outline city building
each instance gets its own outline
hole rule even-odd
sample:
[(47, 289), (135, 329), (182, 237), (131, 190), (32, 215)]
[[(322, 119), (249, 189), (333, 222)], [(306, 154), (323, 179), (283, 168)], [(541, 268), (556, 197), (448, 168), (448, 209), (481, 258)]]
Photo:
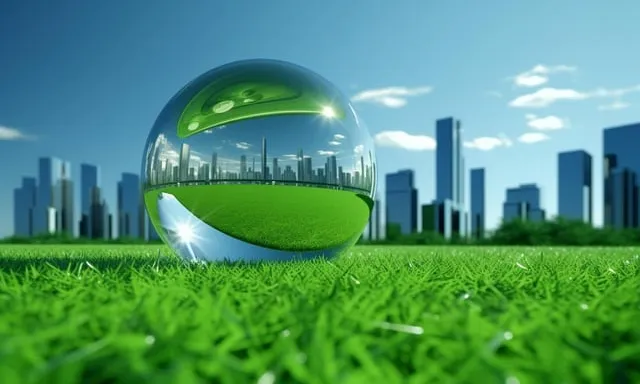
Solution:
[(181, 146), (179, 157), (179, 181), (183, 182), (189, 180), (190, 164), (191, 153), (189, 144), (183, 143)]
[(603, 133), (603, 149), (604, 161), (603, 170), (604, 192), (603, 217), (604, 225), (616, 228), (640, 228), (640, 156), (638, 152), (638, 143), (640, 143), (640, 123), (635, 123), (606, 129)]
[(210, 178), (213, 180), (217, 180), (219, 176), (218, 163), (218, 155), (215, 151), (212, 155), (210, 168), (211, 168)]
[(240, 158), (240, 179), (244, 180), (248, 178), (247, 173), (247, 159), (246, 155), (241, 155)]
[[(433, 228), (448, 239), (453, 235), (465, 236), (467, 231), (467, 214), (465, 209), (464, 172), (465, 165), (462, 150), (461, 123), (452, 117), (436, 120), (436, 140), (438, 144), (436, 148), (436, 198), (433, 204), (433, 213), (423, 218), (423, 228)], [(434, 220), (433, 224), (424, 222)]]
[(402, 170), (395, 173), (386, 175), (386, 210), (385, 214), (386, 220), (386, 237), (387, 239), (394, 225), (401, 234), (406, 235), (416, 232), (417, 228), (417, 211), (418, 197), (417, 190), (414, 186), (414, 172), (411, 170)]
[(435, 201), (430, 204), (425, 204), (421, 206), (421, 219), (422, 217), (421, 226), (421, 232), (437, 232), (436, 224), (437, 222), (437, 214), (439, 205)]
[(577, 220), (591, 224), (593, 219), (592, 214), (593, 207), (592, 168), (592, 158), (590, 154), (583, 150), (577, 150), (573, 151), (563, 152), (558, 154), (558, 171), (557, 192), (558, 216), (570, 220)]
[(23, 177), (21, 187), (14, 189), (14, 236), (19, 237), (29, 237), (34, 235), (33, 221), (33, 211), (36, 204), (37, 184), (36, 179), (32, 177)]
[(98, 166), (87, 164), (81, 164), (80, 169), (80, 181), (81, 207), (79, 227), (79, 236), (94, 239), (104, 239), (108, 237), (110, 231), (108, 206), (103, 196), (100, 184), (100, 170)]
[(71, 168), (69, 163), (53, 157), (39, 159), (38, 175), (39, 179), (36, 196), (36, 204), (33, 210), (32, 222), (34, 235), (50, 233), (74, 235), (73, 184), (71, 180)]
[(510, 188), (506, 190), (506, 199), (503, 205), (503, 221), (507, 222), (515, 220), (529, 221), (536, 222), (545, 220), (545, 211), (541, 207), (541, 192), (539, 187), (535, 184), (522, 184), (515, 188)]
[(144, 238), (145, 234), (144, 229), (145, 225), (144, 210), (141, 199), (140, 179), (138, 175), (130, 173), (123, 173), (121, 179), (118, 183), (118, 233), (119, 237), (138, 238)]
[(267, 142), (265, 137), (263, 137), (262, 140), (261, 162), (261, 179), (265, 181), (268, 179), (268, 175), (267, 154)]
[(478, 168), (470, 170), (470, 227), (471, 235), (475, 238), (484, 238), (486, 221), (485, 216), (485, 168)]

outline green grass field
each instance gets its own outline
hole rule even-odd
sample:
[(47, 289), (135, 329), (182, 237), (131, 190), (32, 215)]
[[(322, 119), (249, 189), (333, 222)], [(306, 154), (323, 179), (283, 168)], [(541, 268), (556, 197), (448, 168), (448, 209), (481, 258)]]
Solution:
[(183, 265), (160, 246), (0, 246), (0, 376), (3, 384), (38, 382), (57, 383), (271, 383), (633, 383), (640, 383), (640, 248), (597, 248), (356, 247), (343, 258), (333, 261), (252, 265)]
[(313, 187), (301, 187), (282, 185), (232, 184), (201, 185), (173, 187), (151, 190), (145, 194), (145, 203), (152, 221), (159, 222), (156, 201), (160, 192), (170, 193), (196, 216), (223, 233), (250, 243), (270, 248), (291, 251), (326, 249), (344, 245), (350, 241), (354, 241), (363, 230), (369, 218), (370, 206), (364, 198), (353, 192)]

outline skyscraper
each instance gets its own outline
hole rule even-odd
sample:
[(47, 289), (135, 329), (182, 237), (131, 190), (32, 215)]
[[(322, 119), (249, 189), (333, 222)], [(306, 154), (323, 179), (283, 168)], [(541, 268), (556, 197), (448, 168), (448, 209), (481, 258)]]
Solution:
[(592, 197), (593, 193), (592, 184), (592, 156), (583, 150), (563, 152), (558, 154), (558, 216), (572, 220), (579, 220), (591, 224), (592, 222)]
[(211, 178), (211, 173), (210, 164), (205, 162), (203, 162), (200, 166), (199, 170), (198, 171), (198, 180), (204, 181), (206, 180), (210, 180)]
[(436, 120), (436, 140), (438, 144), (436, 150), (436, 188), (435, 213), (432, 218), (436, 221), (433, 226), (446, 238), (450, 238), (452, 234), (466, 235), (466, 213), (464, 205), (464, 160), (462, 155), (461, 134), (461, 122), (452, 117)]
[(33, 210), (33, 235), (48, 233), (66, 233), (72, 235), (74, 234), (73, 201), (73, 184), (71, 180), (71, 168), (69, 162), (64, 162), (56, 158), (39, 158), (39, 182), (36, 197), (36, 205)]
[(247, 160), (246, 155), (241, 155), (240, 158), (240, 179), (244, 179), (243, 180), (248, 178), (247, 173)]
[(470, 204), (471, 226), (471, 235), (476, 238), (481, 238), (484, 236), (485, 226), (485, 168), (479, 168), (470, 170), (471, 192)]
[(268, 165), (267, 164), (267, 142), (265, 137), (263, 137), (262, 139), (262, 143), (261, 164), (261, 172), (262, 180), (266, 182), (268, 174), (267, 169)]
[(303, 158), (303, 180), (307, 182), (311, 182), (313, 181), (312, 174), (313, 169), (312, 166), (312, 158), (309, 156), (307, 156)]
[(217, 162), (218, 156), (216, 152), (215, 151), (212, 155), (211, 166), (211, 178), (212, 180), (216, 180), (218, 177), (218, 160)]
[(80, 169), (80, 195), (81, 204), (80, 221), (79, 236), (90, 238), (93, 232), (91, 215), (92, 205), (95, 204), (94, 197), (94, 190), (99, 188), (99, 169), (97, 166), (86, 164), (81, 164)]
[(436, 121), (436, 140), (438, 144), (436, 150), (436, 201), (450, 200), (456, 203), (462, 202), (462, 174), (461, 133), (460, 135), (461, 123), (450, 116), (449, 118), (440, 119)]
[(183, 143), (181, 146), (181, 150), (179, 156), (179, 181), (183, 182), (184, 181), (189, 181), (190, 152), (190, 148), (189, 144)]
[(21, 187), (14, 189), (14, 236), (21, 237), (29, 237), (34, 234), (33, 221), (33, 211), (36, 203), (37, 183), (35, 178), (31, 177), (23, 177)]
[(88, 238), (101, 239), (107, 238), (109, 234), (108, 207), (103, 195), (100, 185), (100, 168), (94, 165), (81, 164), (80, 190), (81, 194), (81, 209), (79, 225), (79, 236)]
[(518, 219), (525, 221), (545, 221), (545, 212), (540, 203), (541, 197), (540, 188), (535, 184), (522, 184), (515, 188), (509, 188), (506, 192), (506, 199), (503, 205), (503, 221), (506, 222)]
[(278, 164), (278, 158), (276, 157), (274, 157), (272, 161), (272, 178), (273, 180), (280, 181), (281, 179), (281, 172), (280, 168)]
[(640, 143), (640, 122), (627, 125), (605, 129), (603, 133), (603, 147), (604, 163), (603, 169), (604, 181), (604, 225), (619, 228), (640, 228), (640, 157), (638, 153), (638, 143)]
[(334, 185), (339, 183), (338, 177), (337, 158), (335, 155), (330, 155), (327, 159), (326, 183), (330, 184), (334, 184)]
[(297, 180), (299, 181), (303, 181), (304, 179), (304, 172), (303, 161), (304, 157), (302, 149), (299, 149), (297, 159)]
[(90, 226), (91, 230), (88, 234), (88, 237), (96, 239), (110, 239), (112, 230), (111, 225), (111, 217), (108, 205), (103, 196), (101, 188), (94, 188), (92, 191), (90, 210), (88, 216), (90, 219)]
[(390, 231), (390, 226), (397, 226), (401, 234), (407, 235), (416, 232), (417, 228), (417, 200), (418, 202), (417, 190), (414, 186), (414, 172), (411, 170), (402, 170), (395, 173), (386, 175), (386, 228), (387, 238)]
[(118, 184), (118, 233), (119, 237), (139, 238), (144, 238), (144, 212), (141, 199), (140, 180), (139, 175), (128, 173), (123, 173), (121, 180)]

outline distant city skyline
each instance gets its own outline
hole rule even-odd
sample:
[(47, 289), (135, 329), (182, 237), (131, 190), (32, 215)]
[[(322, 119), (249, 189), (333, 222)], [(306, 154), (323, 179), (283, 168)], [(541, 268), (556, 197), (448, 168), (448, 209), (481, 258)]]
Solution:
[[(225, 182), (229, 181), (242, 182), (267, 181), (280, 182), (293, 182), (297, 184), (336, 186), (368, 194), (375, 179), (372, 160), (365, 162), (364, 155), (360, 155), (357, 163), (361, 168), (352, 172), (343, 169), (342, 165), (338, 166), (337, 157), (333, 154), (317, 157), (323, 163), (318, 167), (313, 167), (312, 157), (305, 155), (303, 150), (299, 148), (295, 159), (289, 158), (282, 159), (277, 157), (269, 158), (267, 150), (267, 139), (262, 137), (262, 152), (258, 165), (254, 156), (251, 163), (247, 165), (247, 155), (240, 155), (239, 167), (230, 169), (219, 162), (218, 152), (213, 151), (209, 161), (200, 159), (194, 163), (191, 159), (190, 144), (182, 143), (178, 161), (164, 160), (156, 154), (148, 163), (150, 168), (146, 170), (144, 187), (149, 187), (169, 185), (177, 183), (216, 182)], [(296, 162), (292, 165), (281, 166), (280, 162), (290, 162)], [(269, 167), (269, 159), (271, 159), (272, 168)]]
[(373, 182), (374, 166), (373, 141), (362, 131), (352, 114), (339, 119), (318, 116), (293, 114), (243, 120), (226, 127), (221, 127), (183, 139), (177, 138), (175, 128), (168, 124), (156, 124), (147, 144), (146, 165), (143, 175), (145, 186), (181, 181), (210, 180), (253, 180), (266, 179), (278, 181), (303, 181), (311, 183), (325, 183), (367, 189)]
[[(419, 210), (417, 204), (418, 191), (414, 187), (414, 170), (402, 170), (386, 175), (386, 212), (385, 227), (395, 224), (403, 235), (419, 232), (436, 232), (449, 239), (454, 235), (480, 237), (486, 236), (486, 171), (483, 167), (469, 170), (471, 185), (469, 195), (465, 193), (462, 174), (466, 171), (464, 164), (464, 155), (458, 144), (461, 140), (461, 121), (451, 118), (436, 120), (435, 128), (439, 143), (446, 143), (436, 148), (436, 199), (430, 204), (423, 204)], [(621, 229), (626, 228), (640, 228), (640, 159), (635, 148), (640, 140), (640, 122), (603, 129), (603, 137), (605, 172), (600, 179), (605, 191), (604, 212), (605, 226)], [(557, 153), (556, 173), (558, 178), (557, 190), (558, 214), (553, 216), (571, 220), (578, 220), (593, 226), (593, 182), (592, 155), (582, 149)], [(502, 222), (520, 220), (534, 222), (544, 221), (550, 218), (544, 206), (542, 188), (537, 182), (531, 182), (509, 187), (505, 191), (502, 209)], [(418, 213), (421, 213), (421, 225), (418, 224)]]
[[(593, 224), (604, 224), (603, 147), (602, 128), (639, 120), (640, 84), (636, 76), (640, 53), (632, 44), (640, 3), (627, 0), (611, 3), (542, 0), (535, 3), (509, 2), (483, 2), (483, 16), (478, 18), (478, 7), (446, 2), (379, 3), (373, 8), (362, 2), (257, 2), (248, 11), (245, 3), (196, 0), (188, 7), (176, 2), (160, 2), (151, 7), (142, 2), (105, 2), (98, 4), (69, 0), (35, 5), (31, 2), (1, 2), (0, 28), (8, 38), (0, 40), (0, 57), (5, 57), (0, 74), (0, 156), (3, 182), (0, 188), (0, 212), (10, 213), (0, 218), (0, 237), (12, 234), (13, 189), (22, 184), (23, 175), (38, 177), (38, 157), (58, 157), (71, 163), (75, 197), (74, 216), (81, 213), (79, 166), (83, 162), (101, 167), (101, 193), (113, 213), (117, 206), (117, 184), (123, 172), (141, 174), (146, 138), (167, 101), (194, 78), (211, 69), (239, 59), (266, 58), (284, 60), (306, 67), (334, 83), (351, 102), (375, 141), (380, 179), (379, 199), (385, 204), (384, 175), (403, 169), (414, 169), (419, 209), (437, 197), (434, 180), (437, 142), (433, 121), (451, 115), (462, 122), (466, 195), (471, 187), (469, 168), (485, 168), (486, 228), (493, 229), (500, 223), (506, 188), (534, 182), (540, 186), (544, 209), (550, 218), (558, 213), (557, 153), (583, 149), (593, 157)], [(239, 19), (259, 33), (229, 33), (215, 42), (215, 49), (205, 49), (199, 36), (211, 36), (211, 29), (237, 32)], [(261, 145), (259, 137), (246, 161), (260, 163)], [(272, 155), (295, 155), (296, 148), (280, 151), (273, 142), (267, 148)], [(628, 172), (615, 171), (610, 181), (622, 182)], [(212, 148), (203, 148), (208, 162)], [(221, 165), (227, 156), (218, 151)], [(240, 154), (228, 157), (237, 164)], [(567, 14), (571, 15), (571, 28), (567, 28)], [(305, 155), (318, 153), (304, 147)], [(191, 146), (196, 157), (201, 149)]]
[[(326, 157), (324, 166), (313, 169), (311, 159), (298, 150), (296, 171), (288, 165), (278, 179), (269, 171), (267, 141), (263, 138), (259, 172), (254, 172), (255, 165), (246, 167), (246, 155), (241, 155), (239, 173), (216, 172), (217, 154), (213, 152), (210, 162), (201, 163), (197, 174), (190, 165), (189, 145), (182, 145), (178, 165), (156, 169), (159, 162), (151, 160), (144, 185), (138, 174), (123, 172), (117, 186), (116, 222), (101, 192), (100, 170), (98, 166), (84, 163), (80, 165), (80, 193), (81, 209), (76, 226), (74, 211), (74, 185), (70, 163), (57, 158), (38, 158), (38, 178), (24, 176), (20, 185), (14, 189), (13, 209), (14, 235), (19, 236), (64, 232), (89, 238), (112, 238), (116, 236), (134, 238), (157, 239), (158, 235), (152, 227), (142, 201), (142, 188), (168, 183), (229, 181), (242, 182), (292, 182), (296, 185), (324, 185), (344, 189), (368, 191), (376, 177), (373, 168), (356, 171), (352, 181), (349, 173), (343, 173), (337, 166), (333, 155)], [(443, 187), (437, 187), (439, 195), (429, 204), (419, 205), (419, 192), (414, 183), (415, 170), (401, 170), (385, 175), (385, 204), (375, 198), (371, 217), (363, 233), (364, 238), (377, 239), (385, 237), (390, 224), (396, 224), (402, 235), (433, 230), (448, 239), (454, 235), (480, 237), (485, 235), (486, 225), (486, 170), (480, 167), (469, 170), (471, 186), (468, 196), (464, 193), (464, 184), (455, 182), (465, 172), (463, 150), (455, 151), (462, 123), (452, 117), (436, 120), (435, 126), (439, 137), (450, 137), (453, 146), (439, 146), (435, 184), (444, 179)], [(640, 172), (632, 143), (640, 136), (640, 122), (603, 129), (605, 173), (600, 179), (606, 191), (604, 209), (605, 225), (616, 228), (640, 228)], [(586, 151), (580, 149), (557, 154), (559, 217), (593, 224), (593, 181), (592, 156)], [(532, 182), (506, 188), (503, 205), (502, 220), (542, 221), (549, 219), (540, 185)], [(273, 158), (277, 172), (281, 168)]]

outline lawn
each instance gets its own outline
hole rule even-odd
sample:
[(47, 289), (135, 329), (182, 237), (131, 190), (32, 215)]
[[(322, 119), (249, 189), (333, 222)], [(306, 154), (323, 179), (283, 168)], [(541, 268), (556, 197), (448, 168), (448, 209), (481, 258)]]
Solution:
[(172, 194), (186, 208), (212, 227), (232, 237), (269, 248), (291, 251), (320, 250), (341, 246), (356, 240), (363, 230), (369, 218), (370, 207), (365, 198), (353, 192), (313, 187), (299, 187), (286, 185), (230, 184), (214, 185), (175, 186), (152, 190), (145, 194), (145, 202), (152, 220), (159, 223), (156, 201), (160, 192)]
[(39, 382), (72, 384), (106, 382), (139, 383), (374, 383), (640, 383), (640, 249), (550, 248), (402, 247), (360, 246), (335, 261), (247, 265), (183, 265), (160, 246), (5, 246), (0, 246), (0, 374), (3, 384)]

